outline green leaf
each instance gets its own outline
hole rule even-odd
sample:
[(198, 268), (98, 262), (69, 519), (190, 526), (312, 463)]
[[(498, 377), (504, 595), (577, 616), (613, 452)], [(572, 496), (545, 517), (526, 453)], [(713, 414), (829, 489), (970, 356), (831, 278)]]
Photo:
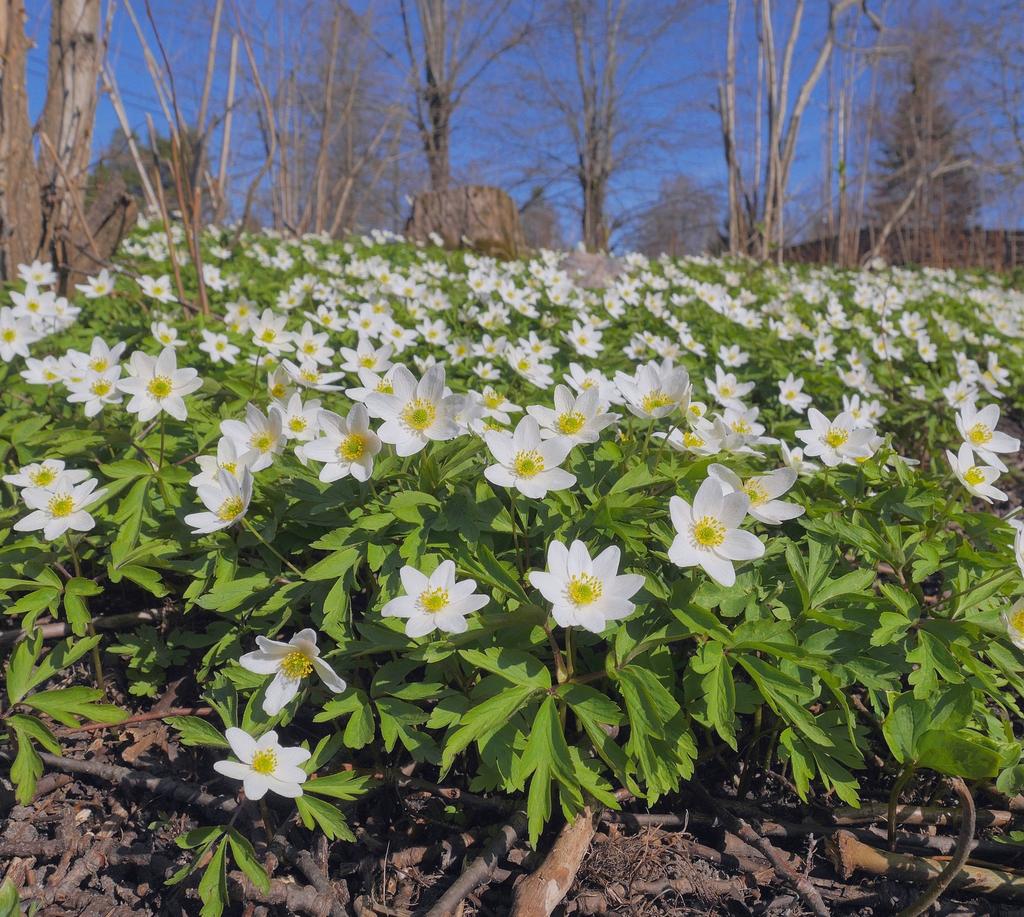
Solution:
[(270, 878), (264, 866), (258, 861), (253, 845), (234, 828), (227, 828), (227, 836), (233, 858), (235, 862), (250, 881), (261, 891), (265, 894), (270, 888)]
[(551, 675), (549, 670), (540, 660), (528, 653), (499, 647), (489, 647), (483, 650), (468, 649), (459, 651), (459, 655), (470, 664), (495, 674), (515, 684), (532, 687), (542, 691), (551, 687)]
[(46, 713), (66, 726), (80, 726), (80, 717), (101, 723), (117, 723), (126, 719), (127, 713), (114, 705), (95, 702), (104, 695), (100, 690), (80, 686), (38, 692), (24, 699), (24, 703)]
[(365, 794), (369, 784), (373, 782), (371, 776), (358, 774), (353, 771), (341, 771), (333, 774), (308, 780), (303, 784), (304, 792), (313, 793), (347, 801), (352, 801)]
[(362, 556), (359, 547), (346, 547), (323, 558), (305, 571), (304, 576), (306, 580), (313, 581), (336, 579), (342, 577), (358, 563)]
[(193, 716), (173, 716), (164, 718), (164, 722), (179, 730), (179, 739), (185, 746), (203, 746), (227, 748), (229, 744), (223, 734), (207, 721), (199, 717)]
[(219, 917), (224, 911), (228, 903), (228, 893), (226, 877), (226, 843), (223, 839), (217, 846), (212, 857), (205, 870), (198, 886), (199, 895), (203, 905), (200, 912), (201, 917)]
[(29, 805), (34, 797), (37, 780), (43, 771), (43, 763), (32, 742), (33, 738), (53, 754), (60, 754), (60, 745), (43, 723), (36, 718), (28, 715), (15, 714), (9, 718), (8, 723), (15, 735), (17, 742), (17, 752), (10, 771), (11, 779), (16, 789), (16, 798), (20, 805)]
[(427, 493), (416, 491), (402, 491), (391, 498), (387, 506), (388, 510), (398, 519), (416, 525), (423, 525), (424, 519), (421, 509), (424, 506), (430, 506), (435, 509), (439, 509), (441, 505), (437, 498)]
[(21, 912), (20, 897), (17, 889), (11, 881), (5, 879), (0, 886), (0, 917), (20, 917)]
[(461, 727), (447, 738), (442, 751), (441, 768), (443, 772), (447, 772), (454, 762), (455, 757), (473, 742), (481, 739), (505, 725), (508, 720), (523, 707), (528, 699), (535, 694), (537, 689), (530, 685), (511, 687), (471, 708), (463, 715)]
[(42, 632), (37, 632), (35, 637), (24, 640), (16, 646), (11, 656), (6, 675), (6, 687), (9, 700), (12, 705), (20, 702), (33, 686), (32, 677), (34, 667), (42, 642)]
[(1000, 754), (984, 742), (983, 737), (966, 731), (928, 730), (922, 735), (918, 744), (918, 762), (920, 767), (926, 767), (949, 776), (961, 777), (970, 780), (985, 780), (994, 778), (1000, 769)]
[(329, 840), (341, 840), (354, 843), (356, 839), (351, 831), (343, 814), (333, 805), (323, 800), (305, 794), (295, 799), (299, 815), (307, 829), (319, 828)]

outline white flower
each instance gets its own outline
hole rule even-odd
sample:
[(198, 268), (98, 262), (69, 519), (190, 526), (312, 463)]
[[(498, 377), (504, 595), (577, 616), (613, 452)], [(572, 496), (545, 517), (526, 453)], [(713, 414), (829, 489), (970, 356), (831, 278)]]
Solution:
[(78, 484), (90, 477), (89, 471), (66, 469), (64, 461), (57, 459), (47, 459), (40, 463), (32, 463), (21, 467), (16, 474), (7, 474), (3, 476), (3, 481), (20, 489), (35, 488), (52, 491), (58, 480), (62, 479), (64, 483)]
[(274, 356), (278, 356), (283, 352), (292, 350), (292, 334), (283, 330), (287, 320), (287, 316), (277, 316), (269, 309), (265, 309), (259, 318), (253, 317), (251, 321), (252, 339), (254, 344), (259, 348), (265, 349)]
[(965, 443), (971, 446), (982, 460), (1004, 472), (1008, 469), (996, 453), (1014, 453), (1020, 449), (1020, 440), (996, 430), (1000, 414), (998, 405), (990, 404), (980, 410), (971, 402), (964, 405), (958, 413), (956, 419), (956, 425)]
[(16, 316), (9, 307), (1, 307), (0, 312), (0, 359), (9, 362), (16, 356), (29, 357), (28, 345), (34, 342), (38, 337), (33, 329), (30, 318)]
[(25, 379), (29, 384), (51, 386), (63, 380), (64, 368), (60, 360), (53, 356), (49, 355), (40, 360), (28, 356), (25, 361), (25, 369), (20, 372), (21, 377)]
[(376, 349), (367, 339), (360, 339), (355, 349), (342, 347), (339, 352), (343, 360), (340, 367), (343, 371), (357, 373), (361, 370), (367, 370), (377, 373), (386, 372), (393, 365), (389, 359), (394, 349), (386, 344)]
[(779, 397), (780, 403), (799, 413), (803, 413), (811, 403), (811, 397), (803, 392), (804, 380), (800, 378), (794, 378), (793, 374), (789, 373), (786, 379), (778, 383), (780, 392)]
[(465, 617), (485, 606), (489, 600), (488, 596), (476, 593), (476, 582), (471, 579), (456, 582), (454, 561), (446, 560), (441, 563), (429, 577), (410, 566), (403, 567), (399, 574), (406, 594), (391, 600), (382, 609), (381, 616), (407, 618), (405, 630), (408, 637), (421, 637), (438, 629), (451, 633), (464, 633), (468, 627)]
[(345, 690), (346, 684), (326, 661), (320, 658), (316, 630), (306, 628), (298, 632), (287, 642), (273, 640), (257, 635), (256, 640), (259, 649), (241, 656), (239, 662), (242, 667), (251, 672), (262, 675), (273, 674), (274, 678), (266, 688), (262, 707), (268, 716), (275, 716), (297, 695), (303, 679), (315, 672), (331, 692), (340, 693)]
[(991, 503), (995, 500), (1006, 501), (1007, 495), (992, 485), (1001, 473), (999, 468), (982, 464), (975, 464), (973, 451), (970, 445), (963, 443), (956, 454), (946, 449), (947, 459), (955, 475), (972, 495)]
[(721, 366), (716, 365), (715, 369), (716, 375), (716, 380), (705, 379), (706, 386), (710, 394), (724, 407), (740, 411), (746, 410), (742, 400), (754, 387), (754, 382), (739, 383), (733, 374), (724, 372)]
[(243, 468), (250, 468), (257, 457), (257, 452), (244, 447), (240, 448), (231, 437), (223, 436), (218, 440), (217, 456), (198, 456), (196, 460), (200, 468), (200, 472), (189, 480), (190, 486), (197, 487), (201, 484), (216, 484), (221, 470), (237, 478), (241, 475)]
[(45, 540), (53, 541), (69, 530), (84, 532), (92, 529), (96, 522), (86, 508), (96, 502), (106, 493), (105, 489), (95, 490), (98, 481), (90, 477), (76, 484), (78, 473), (65, 473), (59, 475), (50, 487), (28, 487), (22, 491), (21, 496), (27, 507), (33, 511), (14, 524), (13, 528), (18, 531), (33, 531), (42, 529)]
[(692, 505), (676, 495), (670, 499), (670, 515), (677, 534), (668, 552), (669, 560), (681, 567), (699, 566), (721, 585), (730, 586), (736, 581), (733, 562), (751, 560), (761, 557), (765, 550), (764, 544), (754, 535), (738, 528), (749, 506), (749, 498), (741, 491), (726, 494), (718, 481), (709, 477), (700, 485)]
[(225, 470), (219, 470), (215, 483), (201, 482), (196, 488), (198, 496), (208, 511), (185, 515), (184, 522), (192, 528), (194, 534), (199, 535), (208, 534), (228, 527), (242, 518), (247, 510), (251, 499), (253, 484), (252, 474), (248, 467), (243, 466), (240, 473), (237, 477)]
[(1001, 615), (1003, 622), (1006, 627), (1008, 636), (1012, 643), (1019, 649), (1024, 650), (1024, 597), (1015, 603), (1009, 610)]
[(543, 406), (529, 406), (526, 411), (540, 423), (542, 438), (547, 439), (559, 436), (566, 438), (573, 444), (597, 442), (601, 431), (619, 419), (620, 414), (606, 413), (608, 405), (600, 403), (598, 390), (592, 387), (576, 397), (567, 386), (558, 384), (554, 393), (554, 410)]
[(608, 622), (626, 618), (634, 612), (636, 606), (629, 600), (644, 585), (645, 577), (635, 574), (617, 575), (621, 552), (617, 546), (610, 546), (592, 560), (585, 544), (577, 539), (568, 549), (563, 543), (553, 540), (548, 547), (546, 572), (532, 571), (529, 577), (531, 582), (552, 605), (552, 614), (559, 627), (579, 626), (593, 633), (601, 633)]
[(187, 418), (187, 410), (183, 397), (199, 389), (203, 385), (196, 370), (191, 368), (177, 369), (175, 349), (167, 347), (155, 358), (136, 350), (129, 360), (129, 376), (118, 380), (117, 385), (119, 390), (131, 395), (125, 410), (131, 413), (137, 413), (140, 422), (145, 422), (155, 417), (163, 410), (181, 422)]
[(276, 731), (270, 731), (257, 740), (248, 733), (236, 727), (230, 727), (224, 732), (233, 753), (239, 761), (216, 761), (213, 766), (215, 771), (230, 778), (242, 781), (246, 797), (254, 801), (262, 799), (268, 790), (289, 798), (300, 797), (303, 793), (301, 784), (308, 778), (300, 766), (311, 757), (311, 752), (301, 747), (284, 747), (279, 745)]
[(338, 372), (321, 373), (318, 363), (303, 361), (298, 365), (286, 359), (282, 364), (285, 371), (291, 379), (303, 387), (309, 388), (321, 392), (331, 392), (338, 391), (342, 387), (331, 383), (343, 377), (344, 373)]
[(1017, 564), (1021, 571), (1022, 576), (1024, 576), (1024, 520), (1015, 520), (1010, 520), (1010, 524), (1016, 529), (1014, 544), (1014, 556)]
[(282, 432), (286, 440), (296, 440), (300, 442), (306, 442), (311, 440), (316, 436), (319, 427), (320, 401), (315, 399), (303, 403), (300, 395), (296, 393), (291, 395), (287, 402), (276, 402), (270, 406), (269, 411), (280, 416)]
[(67, 399), (70, 403), (85, 403), (85, 417), (91, 418), (100, 412), (106, 404), (119, 404), (123, 399), (123, 394), (116, 386), (121, 373), (121, 367), (117, 365), (102, 373), (90, 374), (81, 379), (67, 381), (67, 387), (70, 393)]
[(282, 419), (279, 413), (270, 410), (269, 416), (264, 414), (250, 402), (246, 407), (245, 422), (229, 419), (221, 422), (220, 428), (223, 435), (232, 439), (239, 454), (248, 451), (254, 452), (256, 456), (250, 467), (254, 473), (269, 467), (273, 462), (274, 456), (283, 450), (285, 441), (282, 431)]
[(505, 487), (514, 487), (528, 497), (542, 499), (549, 491), (566, 489), (576, 484), (576, 476), (559, 467), (573, 446), (565, 437), (556, 437), (542, 441), (537, 420), (530, 415), (520, 420), (513, 433), (491, 430), (484, 433), (486, 443), (497, 463), (484, 468), (484, 476), (493, 484)]
[(639, 367), (632, 378), (623, 372), (616, 373), (615, 382), (625, 401), (626, 406), (635, 416), (645, 419), (655, 419), (664, 417), (678, 409), (685, 412), (689, 403), (691, 392), (689, 377), (685, 369), (674, 367), (669, 360), (660, 365), (652, 361)]
[(431, 366), (418, 383), (406, 366), (398, 365), (391, 372), (392, 395), (379, 391), (368, 393), (364, 401), (370, 415), (385, 420), (377, 434), (382, 441), (394, 445), (399, 456), (408, 456), (419, 452), (431, 441), (450, 440), (460, 433), (455, 417), (462, 406), (463, 397), (454, 395), (445, 387), (445, 371), (442, 365)]
[(229, 364), (235, 364), (240, 348), (230, 342), (226, 334), (212, 332), (206, 329), (202, 329), (203, 342), (198, 345), (198, 349), (207, 353), (215, 364), (224, 361)]
[(805, 443), (805, 453), (809, 456), (819, 456), (826, 466), (834, 467), (842, 463), (870, 457), (872, 453), (871, 443), (876, 433), (869, 427), (858, 427), (853, 417), (846, 413), (841, 413), (832, 421), (815, 408), (809, 408), (807, 416), (812, 429), (796, 431), (796, 436)]
[(101, 338), (97, 336), (93, 338), (88, 354), (75, 350), (68, 350), (67, 357), (73, 367), (83, 372), (99, 374), (103, 374), (117, 365), (126, 347), (125, 342), (120, 342), (111, 347)]
[(708, 466), (708, 474), (716, 479), (721, 485), (725, 493), (740, 492), (745, 493), (750, 501), (747, 511), (752, 517), (768, 525), (777, 525), (802, 515), (805, 511), (804, 507), (777, 499), (789, 490), (797, 480), (797, 472), (789, 467), (778, 469), (768, 474), (754, 476), (744, 481), (730, 469), (720, 464), (714, 463)]
[(186, 346), (187, 342), (178, 338), (178, 330), (161, 321), (151, 323), (151, 331), (157, 342), (165, 347), (171, 347), (178, 348)]
[(167, 303), (173, 301), (175, 297), (171, 291), (171, 285), (169, 275), (163, 275), (156, 279), (144, 274), (139, 280), (139, 286), (146, 295), (158, 300), (160, 303)]
[(57, 282), (57, 275), (51, 262), (42, 262), (35, 259), (30, 265), (18, 264), (18, 271), (19, 277), (24, 283), (38, 286), (51, 286)]
[(113, 291), (114, 287), (114, 283), (108, 270), (104, 268), (100, 272), (96, 277), (89, 277), (84, 284), (76, 285), (76, 289), (82, 293), (88, 299), (95, 299), (107, 295)]
[(784, 465), (802, 476), (810, 475), (817, 471), (819, 467), (814, 463), (806, 461), (804, 457), (803, 449), (799, 447), (794, 447), (791, 449), (784, 443), (780, 442), (779, 445), (781, 458)]
[(350, 475), (359, 481), (367, 481), (371, 476), (375, 457), (381, 449), (381, 442), (378, 436), (370, 430), (368, 414), (364, 405), (355, 403), (345, 419), (332, 412), (320, 411), (320, 437), (305, 446), (304, 451), (307, 458), (325, 463), (319, 474), (319, 481), (332, 482)]

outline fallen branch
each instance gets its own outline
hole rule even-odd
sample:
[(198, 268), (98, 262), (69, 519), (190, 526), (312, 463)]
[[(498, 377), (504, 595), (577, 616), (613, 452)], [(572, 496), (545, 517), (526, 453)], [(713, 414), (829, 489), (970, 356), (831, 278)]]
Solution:
[(689, 784), (705, 804), (713, 810), (730, 831), (739, 836), (741, 840), (758, 850), (769, 860), (778, 878), (792, 887), (801, 899), (813, 912), (818, 917), (830, 917), (830, 912), (820, 894), (808, 878), (795, 872), (786, 859), (769, 841), (754, 830), (746, 821), (731, 812), (718, 800), (714, 798), (698, 782), (694, 781)]
[[(148, 610), (138, 612), (96, 617), (91, 621), (97, 630), (109, 630), (133, 624), (163, 621), (165, 614), (159, 610)], [(61, 639), (71, 633), (71, 627), (65, 622), (51, 622), (35, 626), (31, 632), (33, 634), (41, 633), (44, 640)], [(29, 636), (29, 632), (19, 628), (0, 632), (0, 647), (8, 646), (19, 642)]]
[(328, 912), (331, 917), (351, 917), (351, 912), (348, 906), (349, 900), (347, 884), (343, 883), (337, 888), (316, 862), (309, 851), (295, 847), (282, 834), (274, 835), (272, 849), (297, 868), (307, 879), (319, 895), (329, 900), (330, 904)]
[(162, 711), (152, 710), (148, 712), (136, 715), (116, 723), (87, 723), (77, 727), (71, 727), (60, 731), (60, 735), (65, 736), (78, 733), (130, 726), (150, 721), (161, 720), (168, 717), (187, 716), (206, 717), (214, 711), (211, 707), (190, 707), (188, 708), (172, 708)]
[[(840, 831), (827, 844), (836, 869), (844, 879), (848, 879), (858, 871), (899, 881), (920, 884), (930, 883), (943, 873), (950, 860), (894, 853), (872, 847), (857, 840), (849, 831)], [(1024, 875), (1007, 870), (976, 866), (968, 864), (953, 878), (948, 887), (964, 894), (984, 896), (1007, 901), (1024, 902)]]
[(517, 812), (509, 823), (504, 825), (482, 854), (473, 861), (469, 865), (427, 913), (424, 917), (454, 917), (456, 910), (463, 899), (473, 891), (477, 886), (485, 883), (493, 873), (499, 860), (506, 855), (522, 834), (526, 832), (528, 826), (527, 815), (523, 812)]
[(540, 867), (517, 886), (511, 913), (512, 917), (549, 917), (571, 888), (592, 840), (600, 819), (601, 809), (594, 810), (588, 806), (574, 820), (563, 827)]
[(284, 907), (288, 913), (303, 913), (315, 917), (328, 917), (331, 913), (331, 901), (329, 897), (320, 893), (313, 886), (302, 886), (276, 879), (271, 881), (269, 890), (265, 893), (256, 888), (246, 876), (239, 871), (232, 871), (227, 874), (230, 896), (236, 900)]
[[(962, 809), (953, 807), (910, 806), (910, 805), (896, 807), (896, 823), (908, 825), (931, 825), (942, 826), (960, 824)], [(861, 809), (845, 808), (836, 809), (833, 815), (833, 820), (836, 825), (858, 825), (883, 820), (888, 816), (888, 805), (884, 803), (865, 804)], [(1011, 826), (1019, 826), (1023, 823), (1020, 814), (1005, 810), (979, 809), (976, 813), (976, 823), (978, 827), (991, 828), (1001, 828)]]

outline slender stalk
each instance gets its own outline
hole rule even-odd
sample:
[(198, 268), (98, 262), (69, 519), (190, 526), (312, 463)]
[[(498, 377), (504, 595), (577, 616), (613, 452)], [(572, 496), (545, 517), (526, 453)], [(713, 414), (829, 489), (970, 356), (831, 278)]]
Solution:
[(158, 468), (162, 469), (164, 463), (165, 443), (165, 422), (166, 414), (161, 412), (160, 433), (160, 438), (159, 457)]
[(571, 679), (574, 675), (575, 671), (575, 654), (572, 636), (573, 632), (571, 626), (565, 629), (565, 649), (567, 677)]
[[(97, 643), (91, 650), (91, 657), (97, 688), (106, 695), (106, 691), (104, 673), (100, 651)], [(81, 578), (83, 573), (76, 548), (69, 532), (65, 536), (72, 559), (75, 576)], [(90, 615), (90, 619), (87, 625), (87, 632), (90, 637), (96, 637), (96, 631)], [(87, 601), (83, 596), (82, 600), (87, 606)]]
[(269, 551), (283, 564), (287, 567), (300, 578), (304, 576), (303, 572), (292, 563), (282, 554), (263, 538), (254, 526), (250, 523), (248, 519), (242, 518), (242, 523), (249, 532)]
[(545, 620), (542, 625), (553, 653), (553, 657), (556, 671), (556, 680), (558, 684), (564, 683), (568, 677), (565, 662), (560, 648), (547, 620)]
[(896, 850), (896, 832), (897, 828), (896, 817), (899, 795), (913, 777), (915, 770), (912, 765), (906, 765), (892, 787), (888, 803), (887, 824), (888, 847), (892, 851)]

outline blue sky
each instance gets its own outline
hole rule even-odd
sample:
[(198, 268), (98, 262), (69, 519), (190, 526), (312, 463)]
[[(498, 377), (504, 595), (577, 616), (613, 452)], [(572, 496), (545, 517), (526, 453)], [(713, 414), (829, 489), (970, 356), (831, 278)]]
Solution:
[[(613, 184), (610, 210), (626, 213), (652, 201), (662, 180), (680, 173), (721, 194), (725, 179), (718, 118), (713, 106), (725, 56), (725, 0), (704, 0), (662, 33), (651, 35), (643, 65), (637, 68), (627, 87), (627, 124), (636, 153)], [(496, 63), (467, 97), (465, 106), (457, 113), (453, 133), (453, 169), (456, 179), (490, 182), (509, 187), (521, 201), (534, 183), (522, 177), (542, 149), (547, 159), (570, 157), (563, 132), (553, 124), (523, 76), (533, 65), (530, 51), (524, 48)], [(201, 88), (208, 36), (207, 17), (189, 14), (212, 8), (212, 0), (150, 0), (173, 70), (187, 119)], [(147, 112), (160, 130), (166, 126), (133, 29), (123, 7), (118, 9), (111, 37), (111, 59), (134, 130), (145, 136)], [(826, 96), (824, 76), (805, 115), (789, 190), (794, 199), (815, 191), (821, 183)], [(278, 0), (237, 0), (259, 55), (273, 54), (293, 25), (279, 17)], [(30, 4), (28, 32), (38, 45), (29, 58), (29, 86), (33, 117), (41, 107), (45, 76), (45, 41), (50, 5), (42, 0)], [(825, 0), (809, 2), (794, 61), (793, 96), (809, 70), (825, 25)], [(550, 188), (569, 241), (575, 240), (575, 188), (568, 177)], [(751, 72), (754, 51), (752, 4), (740, 0), (740, 69)], [(214, 111), (225, 92), (232, 3), (228, 2), (221, 35), (218, 74), (214, 87)], [(570, 78), (571, 56), (539, 40), (536, 44), (553, 79)], [(400, 54), (394, 11), (398, 0), (379, 0), (382, 43)], [(94, 154), (101, 149), (118, 126), (111, 104), (103, 97), (98, 108)], [(752, 99), (740, 92), (740, 129), (751, 146)], [(784, 35), (791, 5), (781, 0), (776, 29)], [(530, 7), (524, 0), (515, 0), (510, 15), (525, 15)], [(132, 2), (149, 35), (144, 0)], [(402, 93), (402, 76), (397, 67), (392, 70), (393, 92)], [(516, 100), (508, 90), (510, 85), (520, 87)], [(646, 126), (660, 120), (656, 131)]]

